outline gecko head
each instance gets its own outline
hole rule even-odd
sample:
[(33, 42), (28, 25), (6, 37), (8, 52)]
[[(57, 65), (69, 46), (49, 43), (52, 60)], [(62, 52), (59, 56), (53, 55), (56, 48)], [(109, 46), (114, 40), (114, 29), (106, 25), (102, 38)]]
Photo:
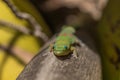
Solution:
[(68, 46), (64, 45), (54, 45), (53, 49), (53, 53), (57, 56), (63, 56), (69, 54), (70, 50)]

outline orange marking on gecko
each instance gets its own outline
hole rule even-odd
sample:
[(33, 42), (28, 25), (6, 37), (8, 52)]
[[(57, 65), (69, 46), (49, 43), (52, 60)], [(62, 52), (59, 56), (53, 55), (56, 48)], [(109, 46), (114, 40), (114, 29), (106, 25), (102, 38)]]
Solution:
[(69, 34), (63, 33), (65, 34), (61, 34), (61, 36), (71, 36), (73, 35)]

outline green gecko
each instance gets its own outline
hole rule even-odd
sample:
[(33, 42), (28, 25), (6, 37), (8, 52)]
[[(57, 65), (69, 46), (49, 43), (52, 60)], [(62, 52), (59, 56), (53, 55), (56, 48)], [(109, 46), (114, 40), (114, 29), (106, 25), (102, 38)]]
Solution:
[(75, 44), (78, 44), (79, 45), (78, 41), (74, 34), (75, 33), (75, 29), (73, 27), (69, 26), (68, 26), (63, 29), (62, 30), (56, 39), (54, 43), (55, 44), (50, 45), (50, 51), (51, 51), (55, 54), (53, 55), (60, 56), (64, 56), (69, 55), (72, 51), (74, 53), (74, 57), (77, 57), (78, 56), (75, 46)]

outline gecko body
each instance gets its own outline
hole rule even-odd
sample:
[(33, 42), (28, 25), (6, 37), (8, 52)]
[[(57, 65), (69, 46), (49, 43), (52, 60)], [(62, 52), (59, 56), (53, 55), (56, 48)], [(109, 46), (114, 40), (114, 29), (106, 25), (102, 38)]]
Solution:
[(51, 47), (50, 47), (52, 52), (57, 56), (64, 56), (69, 55), (72, 51), (74, 53), (77, 58), (77, 54), (76, 49), (74, 46), (74, 44), (76, 44), (77, 43), (78, 44), (75, 36), (74, 33), (75, 33), (75, 29), (73, 27), (69, 26), (68, 26), (63, 29), (62, 30), (56, 39), (54, 43), (54, 45), (53, 43)]

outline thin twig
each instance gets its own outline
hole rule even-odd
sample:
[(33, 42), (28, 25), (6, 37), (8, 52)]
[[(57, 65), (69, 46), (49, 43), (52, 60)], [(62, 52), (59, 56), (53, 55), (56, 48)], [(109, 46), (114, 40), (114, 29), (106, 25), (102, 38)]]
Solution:
[(14, 29), (25, 34), (30, 34), (31, 32), (26, 28), (25, 27), (25, 26), (16, 25), (12, 23), (2, 20), (0, 20), (0, 25)]

